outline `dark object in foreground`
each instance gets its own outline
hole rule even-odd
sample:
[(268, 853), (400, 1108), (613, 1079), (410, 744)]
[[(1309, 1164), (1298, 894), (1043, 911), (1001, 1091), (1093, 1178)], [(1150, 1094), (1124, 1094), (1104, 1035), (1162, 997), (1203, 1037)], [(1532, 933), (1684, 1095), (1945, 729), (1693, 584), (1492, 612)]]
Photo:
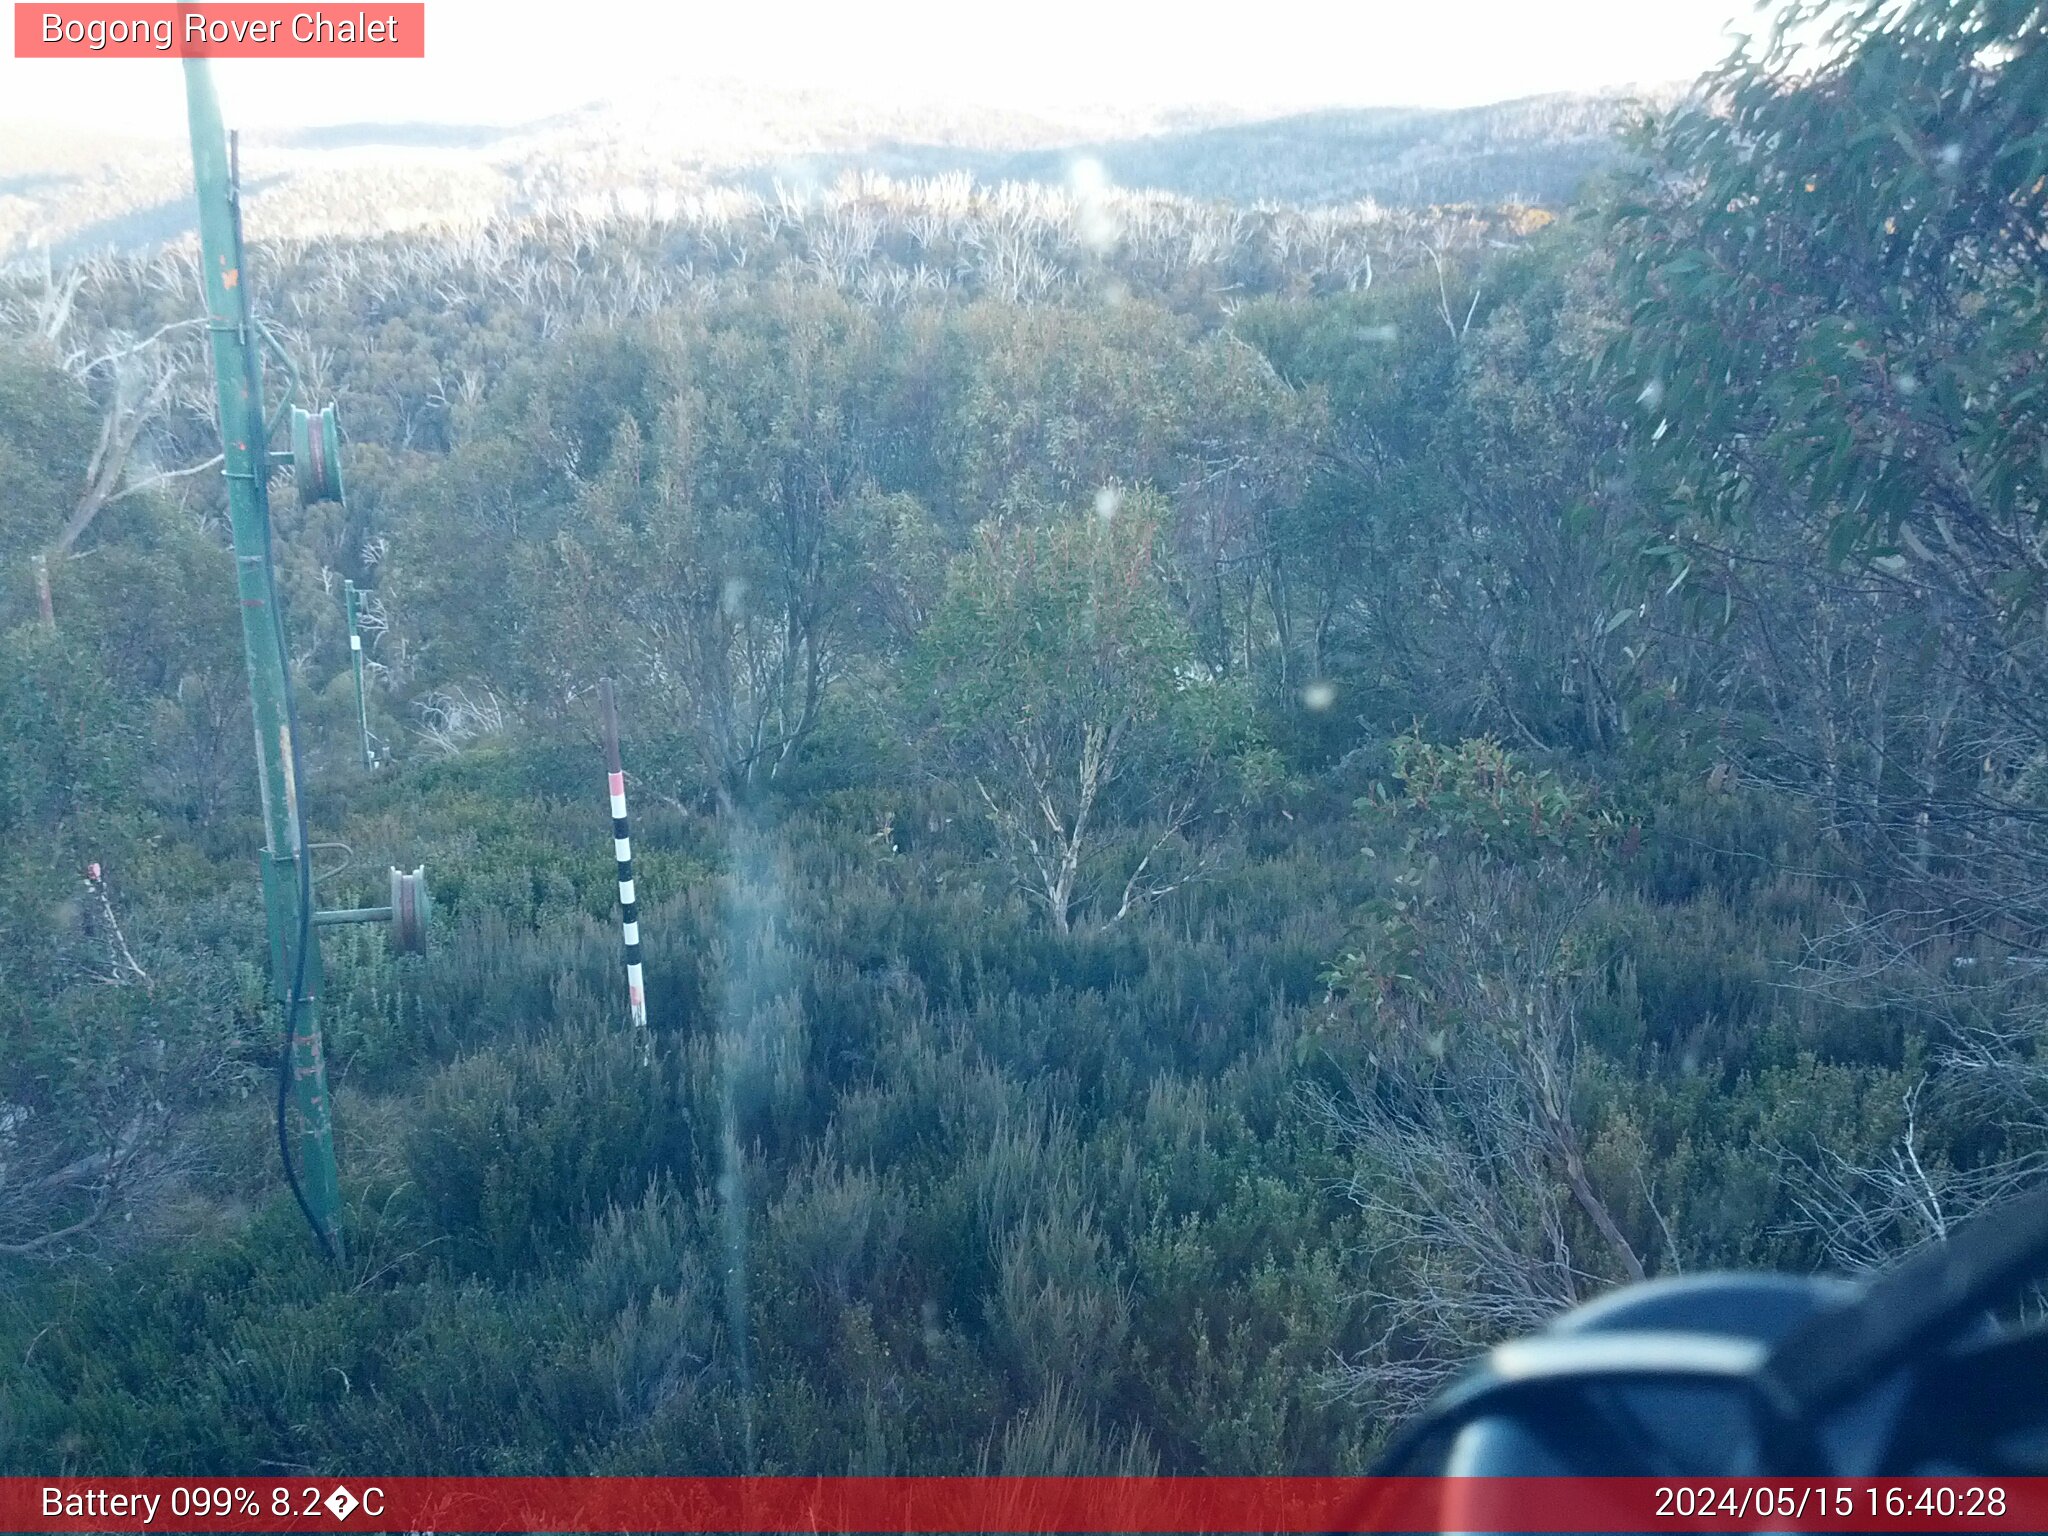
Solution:
[(1961, 1231), (1868, 1281), (1776, 1276), (1713, 1275), (1644, 1283), (1575, 1310), (1538, 1335), (1500, 1346), (1448, 1391), (1387, 1454), (1380, 1473), (1488, 1476), (1961, 1476), (2048, 1473), (2048, 1327), (2001, 1327), (1992, 1313), (2016, 1302), (2048, 1271), (2048, 1187), (1990, 1210)]

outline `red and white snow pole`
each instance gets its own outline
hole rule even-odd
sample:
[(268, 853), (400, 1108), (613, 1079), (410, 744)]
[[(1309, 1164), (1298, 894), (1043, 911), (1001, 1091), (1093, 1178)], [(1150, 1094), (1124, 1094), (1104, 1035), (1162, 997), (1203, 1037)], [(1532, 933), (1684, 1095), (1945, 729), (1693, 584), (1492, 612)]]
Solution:
[(651, 1042), (645, 1032), (648, 1026), (635, 884), (616, 710), (611, 679), (600, 680), (600, 699), (616, 860), (631, 1022), (642, 1033), (643, 1053), (651, 1052)]

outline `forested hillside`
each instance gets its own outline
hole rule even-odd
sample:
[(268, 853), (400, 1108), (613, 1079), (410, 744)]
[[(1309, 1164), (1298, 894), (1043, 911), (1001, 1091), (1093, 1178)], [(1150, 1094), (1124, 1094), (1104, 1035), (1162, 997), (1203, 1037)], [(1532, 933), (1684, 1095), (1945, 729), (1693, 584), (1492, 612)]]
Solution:
[[(1851, 6), (1825, 64), (1773, 53), (1730, 66), (1571, 208), (1251, 209), (1122, 192), (862, 181), (807, 204), (724, 192), (658, 214), (498, 220), (463, 238), (270, 239), (252, 216), (255, 289), (315, 398), (340, 401), (349, 504), (273, 498), (323, 905), (370, 905), (389, 865), (426, 865), (439, 911), (428, 954), (395, 955), (378, 927), (330, 929), (322, 1004), (351, 1252), (338, 1272), (320, 1258), (277, 1171), (255, 780), (193, 249), (102, 259), (13, 279), (0, 306), (0, 1471), (1350, 1473), (1471, 1353), (1625, 1280), (1715, 1267), (1860, 1268), (1924, 1243), (2037, 1170), (2048, 1147), (2048, 733), (2044, 697), (2048, 54), (2037, 6), (1919, 0), (1880, 14)], [(594, 684), (610, 674), (621, 700), (653, 1039), (649, 1062), (628, 1025)], [(365, 588), (376, 770), (359, 763), (342, 581)]]
[[(697, 201), (751, 193), (794, 205), (832, 197), (841, 184), (882, 177), (901, 182), (967, 179), (1027, 196), (1090, 176), (1145, 194), (1333, 208), (1363, 202), (1409, 208), (1448, 203), (1558, 205), (1624, 156), (1617, 132), (1641, 104), (1621, 95), (1537, 97), (1476, 108), (1336, 110), (1260, 119), (1224, 112), (1167, 112), (1118, 103), (1033, 114), (991, 107), (892, 106), (820, 91), (774, 91), (712, 82), (670, 86), (515, 125), (374, 122), (246, 136), (249, 224), (274, 238), (367, 237), (402, 231), (429, 240), (507, 219), (618, 214), (672, 216)], [(0, 122), (0, 267), (117, 252), (151, 251), (195, 231), (185, 147), (169, 123), (160, 141)]]

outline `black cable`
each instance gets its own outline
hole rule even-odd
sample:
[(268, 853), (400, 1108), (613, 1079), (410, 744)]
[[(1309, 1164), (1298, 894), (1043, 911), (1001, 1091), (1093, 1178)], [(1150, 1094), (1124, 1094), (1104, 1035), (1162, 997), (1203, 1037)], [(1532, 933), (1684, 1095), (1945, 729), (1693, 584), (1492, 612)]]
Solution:
[(330, 1262), (338, 1259), (332, 1239), (311, 1208), (290, 1158), (286, 1106), (289, 1092), (292, 1050), (298, 1012), (303, 1003), (313, 906), (309, 838), (305, 816), (298, 803), (298, 786), (304, 782), (299, 749), (299, 729), (289, 655), (277, 586), (267, 490), (259, 470), (259, 496), (264, 504), (265, 580), (280, 673), (288, 761), (286, 767), (292, 789), (288, 803), (297, 836), (294, 851), (297, 889), (297, 922), (292, 979), (288, 990), (280, 1062), (277, 1109), (277, 1131), (285, 1174), (303, 1214)]
[[(338, 1261), (333, 1241), (307, 1200), (290, 1152), (288, 1109), (293, 1047), (298, 1011), (303, 1002), (312, 913), (310, 849), (305, 820), (297, 804), (297, 786), (303, 782), (294, 691), (276, 579), (273, 539), (267, 489), (269, 445), (267, 435), (257, 443), (252, 485), (261, 512), (265, 543), (264, 578), (281, 681), (290, 792), (288, 803), (296, 833), (297, 930), (292, 977), (287, 993), (278, 1069), (275, 1125), (283, 1172), (298, 1206), (329, 1261)], [(239, 287), (244, 368), (249, 397), (260, 423), (262, 408), (260, 366), (251, 342), (253, 327), (248, 282)], [(237, 134), (230, 139), (230, 209), (237, 269), (247, 272), (239, 196), (239, 146)]]
[(287, 1116), (293, 1046), (298, 1010), (303, 1005), (312, 911), (310, 848), (305, 817), (297, 803), (297, 786), (303, 782), (294, 687), (277, 586), (267, 493), (259, 476), (259, 496), (264, 503), (265, 581), (282, 686), (289, 781), (293, 789), (288, 803), (296, 833), (294, 853), (297, 889), (297, 921), (292, 978), (288, 989), (279, 1067), (276, 1121), (280, 1155), (287, 1181), (301, 1210), (330, 1262), (338, 1259), (332, 1240), (307, 1201), (290, 1155)]
[[(281, 1161), (290, 1188), (308, 1224), (330, 1262), (338, 1260), (332, 1240), (307, 1201), (290, 1154), (287, 1115), (293, 1045), (298, 1009), (302, 1005), (311, 925), (312, 900), (309, 849), (304, 817), (294, 804), (293, 813), (298, 835), (295, 857), (297, 868), (298, 923), (292, 979), (288, 991), (278, 1075), (276, 1125)], [(281, 617), (278, 613), (275, 579), (266, 548), (266, 576), (284, 686), (285, 717), (290, 759), (289, 770), (294, 787), (300, 782), (297, 717)]]

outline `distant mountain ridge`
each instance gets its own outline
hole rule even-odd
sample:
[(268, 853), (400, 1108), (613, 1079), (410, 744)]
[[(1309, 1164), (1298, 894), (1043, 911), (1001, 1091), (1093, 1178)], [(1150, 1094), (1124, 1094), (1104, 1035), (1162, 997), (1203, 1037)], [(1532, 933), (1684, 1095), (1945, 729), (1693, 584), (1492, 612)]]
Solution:
[[(1109, 107), (1040, 115), (995, 109), (892, 106), (820, 93), (694, 86), (506, 126), (418, 122), (342, 124), (246, 137), (251, 229), (290, 236), (357, 235), (477, 222), (621, 196), (650, 203), (721, 186), (806, 189), (861, 171), (906, 178), (967, 174), (980, 182), (1069, 183), (1082, 160), (1108, 185), (1241, 203), (1558, 204), (1621, 154), (1618, 132), (1639, 97), (1550, 95), (1467, 109), (1344, 109), (1259, 119), (1222, 111), (1163, 114)], [(0, 266), (157, 246), (191, 231), (185, 152), (172, 124), (160, 140), (84, 135), (19, 125), (0, 131)], [(1667, 89), (1647, 94), (1652, 105), (1674, 99)]]

